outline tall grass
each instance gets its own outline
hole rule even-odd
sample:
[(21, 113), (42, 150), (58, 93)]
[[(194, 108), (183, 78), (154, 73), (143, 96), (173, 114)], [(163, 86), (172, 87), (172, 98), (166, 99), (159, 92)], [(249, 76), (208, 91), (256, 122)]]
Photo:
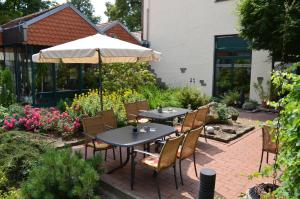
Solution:
[(154, 85), (146, 85), (148, 86), (143, 86), (138, 89), (138, 92), (142, 94), (148, 101), (151, 109), (157, 108), (159, 106), (166, 107), (170, 106), (171, 107), (182, 107), (182, 105), (179, 98), (181, 90), (180, 88), (168, 88), (166, 89), (160, 88)]

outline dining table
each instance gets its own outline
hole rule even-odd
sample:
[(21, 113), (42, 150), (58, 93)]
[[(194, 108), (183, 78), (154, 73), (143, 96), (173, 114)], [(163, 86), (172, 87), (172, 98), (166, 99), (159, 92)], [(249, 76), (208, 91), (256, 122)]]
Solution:
[(147, 123), (143, 124), (138, 124), (137, 127), (131, 126), (127, 126), (119, 128), (109, 130), (97, 135), (95, 139), (104, 142), (117, 147), (126, 147), (126, 159), (123, 163), (122, 156), (120, 152), (120, 165), (107, 172), (110, 174), (117, 170), (123, 168), (131, 159), (131, 169), (130, 182), (131, 190), (133, 190), (133, 186), (134, 182), (133, 181), (135, 173), (135, 161), (136, 153), (133, 148), (139, 145), (146, 144), (153, 142), (156, 140), (172, 134), (177, 130), (174, 127), (162, 124), (156, 123)]
[(151, 121), (154, 121), (160, 123), (172, 120), (177, 117), (180, 117), (191, 111), (190, 109), (181, 108), (173, 107), (165, 107), (160, 110), (158, 109), (144, 110), (140, 111), (138, 115), (139, 117), (151, 119)]

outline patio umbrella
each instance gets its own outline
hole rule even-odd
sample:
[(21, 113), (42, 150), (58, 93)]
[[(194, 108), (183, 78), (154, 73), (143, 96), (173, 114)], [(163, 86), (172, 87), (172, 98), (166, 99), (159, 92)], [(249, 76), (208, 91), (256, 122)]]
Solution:
[(131, 63), (138, 62), (155, 61), (159, 61), (161, 53), (155, 51), (151, 49), (113, 38), (100, 34), (96, 34), (91, 36), (66, 43), (45, 49), (42, 50), (38, 53), (33, 55), (32, 58), (33, 62), (42, 63), (77, 63), (98, 64), (100, 73), (99, 78), (100, 100), (101, 106), (102, 111), (103, 109), (102, 72), (102, 63)]

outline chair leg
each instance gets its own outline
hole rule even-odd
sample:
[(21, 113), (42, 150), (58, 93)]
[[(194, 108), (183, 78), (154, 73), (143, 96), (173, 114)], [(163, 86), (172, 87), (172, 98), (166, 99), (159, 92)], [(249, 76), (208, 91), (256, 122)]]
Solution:
[(196, 177), (198, 178), (197, 170), (196, 166), (196, 162), (195, 151), (193, 154), (194, 166)]
[[(143, 150), (146, 151), (146, 144), (143, 145)], [(143, 158), (147, 157), (146, 156), (146, 154), (143, 154)]]
[(261, 159), (260, 162), (259, 171), (260, 173), (261, 169), (263, 159), (264, 151), (262, 149)]
[(205, 128), (205, 124), (203, 127), (204, 136), (206, 144), (207, 142), (207, 136)]
[(115, 152), (115, 148), (113, 146), (112, 150), (113, 148), (113, 157), (115, 161), (116, 159)]
[(269, 162), (268, 163), (269, 156), (269, 152), (267, 152), (267, 160), (266, 158), (267, 165)]
[(96, 151), (94, 147), (93, 152), (93, 156), (95, 156)]
[(119, 151), (120, 159), (120, 165), (124, 164), (123, 163), (122, 158), (122, 151), (121, 147), (119, 147)]
[(161, 194), (159, 184), (159, 177), (157, 172), (155, 170), (153, 176), (154, 178), (156, 183), (158, 195), (159, 197), (159, 199), (161, 199)]
[(105, 161), (107, 161), (107, 148), (105, 151)]
[(176, 161), (174, 167), (173, 165), (174, 174), (175, 184), (177, 190), (178, 188), (177, 178), (176, 171)]
[(85, 161), (87, 158), (87, 145), (85, 145)]
[(181, 162), (181, 158), (179, 161), (179, 168), (180, 174), (181, 184), (183, 187), (183, 182), (182, 173)]

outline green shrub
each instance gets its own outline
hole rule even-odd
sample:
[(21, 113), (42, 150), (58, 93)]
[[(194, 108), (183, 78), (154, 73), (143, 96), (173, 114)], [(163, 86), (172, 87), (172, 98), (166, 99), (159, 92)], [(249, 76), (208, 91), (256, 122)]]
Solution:
[(17, 118), (25, 116), (24, 109), (24, 107), (19, 104), (12, 104), (8, 107), (8, 111), (9, 115), (13, 116), (11, 115), (15, 114), (17, 115), (15, 116), (19, 117)]
[(201, 106), (208, 104), (210, 102), (210, 98), (204, 94), (199, 91), (198, 89), (191, 87), (184, 87), (181, 91), (179, 97), (179, 99), (183, 107), (188, 107), (190, 104), (192, 109), (196, 109)]
[(234, 115), (239, 116), (239, 111), (233, 107), (228, 107), (228, 114), (230, 115)]
[(8, 69), (3, 69), (5, 70), (0, 70), (0, 103), (1, 105), (6, 107), (15, 102), (16, 100), (14, 92), (14, 88), (12, 74), (10, 70)]
[(218, 114), (218, 119), (220, 123), (227, 123), (230, 116), (229, 114), (229, 110), (227, 106), (225, 104), (219, 103), (218, 103), (216, 107), (216, 110)]
[[(101, 165), (101, 160), (100, 156), (96, 156), (97, 162), (93, 159), (93, 163), (84, 160), (80, 155), (69, 150), (62, 150), (58, 151), (54, 150), (50, 150), (41, 156), (41, 158), (37, 166), (30, 171), (28, 179), (22, 186), (22, 193), (25, 199), (59, 198), (68, 199), (83, 199), (98, 198), (95, 191), (98, 185), (100, 174), (97, 170), (99, 165)], [(97, 164), (97, 168), (93, 168)]]
[(248, 100), (250, 101), (246, 101), (242, 106), (243, 109), (246, 110), (251, 110), (249, 111), (256, 109), (258, 105), (258, 102), (253, 100)]
[(181, 103), (179, 99), (180, 91), (180, 89), (176, 88), (166, 88), (164, 89), (159, 87), (155, 85), (148, 85), (146, 86), (140, 87), (138, 91), (140, 93), (144, 96), (149, 103), (151, 109), (154, 109), (158, 107), (158, 106), (167, 107), (181, 107)]
[(222, 97), (221, 103), (228, 105), (226, 106), (231, 106), (236, 105), (240, 98), (240, 94), (236, 91), (231, 91), (227, 93), (226, 93), (223, 98)]
[[(100, 100), (98, 90), (92, 90), (87, 93), (78, 95), (77, 94), (70, 105), (66, 103), (66, 109), (70, 116), (75, 117), (81, 117), (84, 115), (94, 116), (101, 111)], [(121, 125), (125, 125), (126, 121), (126, 116), (125, 112), (124, 103), (128, 102), (132, 102), (145, 99), (142, 95), (132, 90), (126, 90), (121, 94), (116, 92), (108, 93), (109, 92), (104, 92), (103, 96), (104, 110), (113, 109), (118, 119), (118, 123)]]
[(12, 131), (0, 134), (0, 170), (4, 172), (6, 177), (8, 180), (8, 187), (18, 187), (27, 176), (29, 171), (36, 163), (39, 158), (40, 154), (44, 153), (48, 147), (42, 142), (38, 141), (38, 135), (34, 135), (30, 133), (26, 132), (21, 132)]

